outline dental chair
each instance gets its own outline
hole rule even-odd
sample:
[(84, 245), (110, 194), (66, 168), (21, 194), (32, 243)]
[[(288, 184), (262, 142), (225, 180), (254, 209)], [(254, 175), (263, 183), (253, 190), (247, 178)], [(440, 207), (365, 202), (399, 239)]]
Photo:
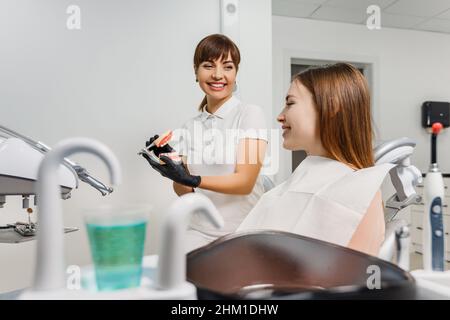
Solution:
[[(222, 237), (210, 244), (190, 252), (187, 256), (187, 279), (197, 287), (197, 295), (199, 299), (380, 299), (415, 299), (417, 291), (414, 280), (408, 272), (409, 266), (409, 237), (407, 221), (395, 218), (400, 210), (418, 201), (414, 187), (421, 178), (421, 172), (409, 162), (416, 143), (407, 137), (379, 144), (374, 151), (376, 165), (391, 163), (396, 165), (390, 170), (390, 177), (395, 189), (395, 194), (386, 201), (385, 208), (386, 229), (385, 240), (377, 257), (327, 242), (292, 233), (273, 230), (251, 230), (233, 233)], [(369, 278), (375, 266), (378, 271), (379, 291), (369, 287)]]
[[(386, 163), (398, 164), (390, 172), (390, 178), (396, 192), (386, 201), (385, 210), (385, 220), (386, 224), (385, 233), (385, 240), (382, 245), (379, 252), (378, 257), (396, 264), (404, 270), (409, 270), (409, 251), (410, 235), (407, 220), (396, 218), (399, 211), (413, 204), (420, 203), (421, 199), (416, 193), (414, 187), (421, 182), (422, 178), (421, 172), (414, 166), (410, 162), (410, 158), (416, 145), (415, 141), (407, 137), (403, 137), (398, 139), (387, 141), (380, 144), (374, 149), (375, 165)], [(275, 185), (269, 177), (262, 175), (263, 180), (264, 192), (271, 190)]]

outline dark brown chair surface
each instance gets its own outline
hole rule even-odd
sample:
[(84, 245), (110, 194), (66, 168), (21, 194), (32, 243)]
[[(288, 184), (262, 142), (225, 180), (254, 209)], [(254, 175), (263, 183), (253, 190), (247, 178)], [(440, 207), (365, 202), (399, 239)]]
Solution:
[[(295, 297), (318, 298), (363, 297), (366, 293), (369, 297), (375, 297), (374, 292), (378, 291), (377, 296), (403, 293), (397, 298), (413, 298), (415, 289), (414, 281), (409, 273), (386, 261), (340, 246), (291, 233), (272, 231), (233, 233), (220, 238), (210, 244), (189, 253), (187, 257), (187, 279), (197, 286), (199, 298), (219, 297), (230, 298), (254, 298)], [(373, 273), (369, 266), (379, 266), (381, 280), (381, 290), (370, 290), (367, 285), (368, 279)]]

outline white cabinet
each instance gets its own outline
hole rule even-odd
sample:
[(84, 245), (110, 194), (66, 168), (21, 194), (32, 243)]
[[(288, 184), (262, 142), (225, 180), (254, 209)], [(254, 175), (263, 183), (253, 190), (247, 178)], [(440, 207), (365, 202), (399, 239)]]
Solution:
[[(422, 230), (424, 210), (424, 206), (423, 202), (420, 204), (410, 206), (411, 220), (411, 240), (414, 251), (418, 253), (422, 253)], [(450, 203), (450, 192), (449, 188), (450, 184), (450, 178), (446, 177), (444, 178), (445, 192), (445, 196), (443, 200), (443, 220), (445, 236), (445, 242), (446, 258), (447, 262), (450, 262), (450, 211), (449, 205)], [(416, 187), (417, 193), (423, 197), (423, 184)]]

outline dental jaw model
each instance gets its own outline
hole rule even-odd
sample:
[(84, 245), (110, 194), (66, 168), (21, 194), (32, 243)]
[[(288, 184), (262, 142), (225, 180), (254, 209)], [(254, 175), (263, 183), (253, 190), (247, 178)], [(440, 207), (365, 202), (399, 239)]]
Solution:
[[(173, 132), (170, 130), (162, 134), (156, 139), (148, 146), (147, 147), (142, 149), (138, 154), (139, 155), (145, 154), (152, 158), (155, 161), (159, 162), (160, 164), (164, 164), (164, 162), (157, 157), (153, 150), (156, 148), (161, 148), (165, 146), (169, 143), (173, 136)], [(173, 151), (173, 152), (164, 153), (160, 153), (159, 156), (166, 156), (172, 160), (173, 161), (179, 163), (181, 163), (181, 159), (177, 152)]]

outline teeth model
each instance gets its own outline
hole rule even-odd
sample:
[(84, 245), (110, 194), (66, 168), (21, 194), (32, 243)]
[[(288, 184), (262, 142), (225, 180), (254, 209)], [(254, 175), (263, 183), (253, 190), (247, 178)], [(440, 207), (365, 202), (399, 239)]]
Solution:
[[(180, 163), (183, 161), (177, 152), (172, 152), (170, 153), (161, 153), (160, 156), (165, 156), (169, 158), (174, 162), (176, 163)], [(160, 164), (165, 164), (160, 158), (159, 160)]]
[(153, 146), (154, 145), (159, 148), (164, 146), (165, 145), (171, 140), (173, 133), (171, 130), (169, 130), (156, 139), (147, 149)]
[[(150, 156), (153, 160), (157, 161), (161, 164), (165, 164), (164, 162), (157, 157), (154, 153), (155, 152), (150, 152), (148, 149), (155, 146), (158, 148), (164, 147), (171, 139), (173, 135), (173, 131), (169, 130), (168, 131), (162, 134), (147, 147), (146, 148), (141, 150), (138, 154), (141, 155), (145, 153), (146, 154)], [(178, 154), (177, 152), (170, 152), (168, 153), (161, 153), (160, 156), (164, 155), (168, 157), (176, 163), (180, 163), (182, 162), (181, 158)]]

